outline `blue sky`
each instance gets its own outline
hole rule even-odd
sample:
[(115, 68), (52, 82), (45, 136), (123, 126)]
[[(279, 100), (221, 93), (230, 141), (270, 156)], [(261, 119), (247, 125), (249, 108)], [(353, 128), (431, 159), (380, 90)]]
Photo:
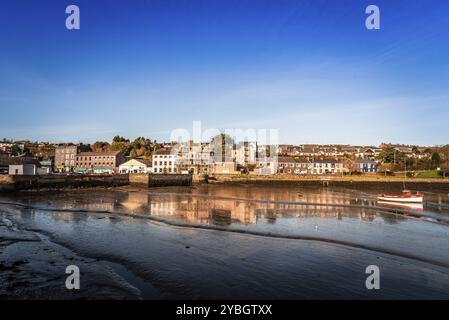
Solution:
[[(193, 120), (201, 120), (203, 128), (279, 129), (280, 141), (284, 143), (330, 143), (375, 144), (386, 142), (433, 145), (449, 143), (449, 2), (438, 0), (389, 1), (331, 0), (203, 0), (154, 0), (112, 1), (100, 0), (44, 1), (0, 0), (0, 138), (85, 142), (110, 139), (117, 134), (132, 138), (142, 136), (167, 141), (171, 130), (179, 128), (191, 129)], [(374, 3), (381, 8), (381, 30), (371, 32), (365, 28), (365, 7)], [(79, 5), (81, 13), (81, 30), (70, 31), (65, 28), (65, 7), (70, 4)]]

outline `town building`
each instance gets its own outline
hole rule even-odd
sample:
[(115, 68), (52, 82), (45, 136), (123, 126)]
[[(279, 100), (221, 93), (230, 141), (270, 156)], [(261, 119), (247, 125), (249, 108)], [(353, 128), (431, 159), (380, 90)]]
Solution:
[(358, 172), (367, 173), (375, 173), (378, 171), (378, 167), (376, 161), (371, 160), (367, 159), (356, 159), (355, 161), (356, 165), (356, 169)]
[(288, 144), (282, 144), (278, 146), (278, 149), (279, 155), (286, 156), (295, 156), (299, 155), (300, 151), (302, 147)]
[(38, 173), (38, 166), (35, 164), (12, 164), (10, 165), (9, 166), (9, 175), (37, 175)]
[(53, 159), (47, 159), (40, 161), (39, 175), (40, 174), (48, 174), (52, 172), (54, 172), (54, 163)]
[(13, 151), (15, 147), (17, 152), (16, 156), (20, 154), (23, 154), (25, 149), (25, 145), (21, 143), (16, 143), (11, 141), (7, 141), (5, 140), (1, 142), (0, 143), (0, 151), (1, 153), (5, 153), (11, 155), (14, 153)]
[(210, 173), (212, 169), (212, 162), (211, 158), (210, 145), (207, 143), (196, 143), (192, 140), (185, 143), (181, 143), (176, 146), (174, 151), (177, 155), (177, 159), (176, 163), (177, 167), (177, 172), (181, 173), (204, 174)]
[(37, 174), (40, 175), (47, 175), (53, 172), (54, 172), (54, 163), (52, 159), (46, 159), (39, 162), (41, 166), (37, 168)]
[(260, 175), (274, 175), (277, 173), (278, 167), (277, 157), (258, 157), (256, 161), (256, 167), (254, 171), (255, 174)]
[(4, 152), (8, 154), (10, 154), (11, 150), (13, 146), (13, 143), (7, 142), (0, 142), (0, 151)]
[(244, 141), (234, 145), (234, 157), (236, 164), (238, 168), (248, 168), (249, 165), (256, 165), (258, 153), (258, 149), (257, 142), (252, 142)]
[(345, 146), (340, 146), (336, 151), (336, 156), (338, 157), (353, 158), (357, 156), (355, 155), (361, 152), (359, 147), (347, 145), (343, 145)]
[(60, 172), (70, 172), (74, 170), (76, 166), (76, 157), (78, 153), (83, 152), (89, 152), (90, 148), (86, 145), (60, 145), (55, 147), (55, 156), (54, 165), (56, 170)]
[(321, 160), (315, 160), (312, 164), (312, 174), (319, 174), (317, 175), (326, 174), (342, 174), (346, 171), (344, 167), (343, 162), (338, 160), (332, 159), (323, 159)]
[(126, 161), (125, 157), (123, 155), (119, 150), (114, 152), (81, 152), (75, 156), (75, 165), (74, 172), (79, 173), (104, 173), (111, 174), (118, 171), (118, 167)]
[(153, 173), (158, 174), (168, 174), (177, 173), (177, 152), (171, 146), (166, 148), (162, 148), (154, 152), (153, 157)]
[(30, 157), (18, 157), (0, 156), (0, 174), (21, 175), (34, 175), (38, 174), (38, 169), (40, 168), (40, 164), (38, 160), (34, 158)]
[(378, 155), (380, 154), (381, 150), (381, 149), (374, 147), (370, 146), (372, 147), (362, 147), (358, 148), (354, 155), (355, 155), (355, 158), (371, 160), (375, 160)]
[(312, 167), (310, 162), (306, 160), (300, 160), (296, 159), (293, 157), (286, 156), (282, 156), (278, 158), (278, 171), (280, 174), (291, 175), (304, 175), (311, 174)]
[(152, 160), (138, 159), (132, 159), (124, 163), (119, 166), (119, 173), (126, 174), (142, 174), (151, 173), (152, 171)]
[(212, 172), (216, 174), (234, 174), (238, 173), (236, 170), (236, 163), (232, 161), (228, 161), (230, 162), (214, 162)]
[(342, 174), (346, 171), (342, 162), (334, 159), (306, 160), (300, 160), (293, 157), (279, 157), (278, 162), (278, 171), (280, 174), (293, 175), (317, 175), (338, 174)]

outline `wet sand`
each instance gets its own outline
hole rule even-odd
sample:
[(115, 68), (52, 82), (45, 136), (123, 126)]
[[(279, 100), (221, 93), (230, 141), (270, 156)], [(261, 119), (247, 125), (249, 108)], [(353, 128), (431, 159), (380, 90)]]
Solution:
[[(116, 190), (81, 190), (70, 192), (24, 193), (0, 197), (0, 297), (4, 299), (246, 299), (405, 299), (429, 298), (447, 299), (449, 295), (449, 226), (421, 214), (447, 217), (445, 196), (437, 193), (427, 195), (430, 202), (417, 217), (377, 210), (372, 197), (378, 190), (326, 189), (315, 188), (298, 190), (291, 187), (217, 186), (202, 186), (190, 188), (164, 188), (147, 190), (127, 188)], [(81, 272), (81, 291), (68, 291), (65, 287), (66, 265), (79, 265)], [(366, 267), (373, 263), (381, 268), (381, 290), (372, 291), (365, 289)]]

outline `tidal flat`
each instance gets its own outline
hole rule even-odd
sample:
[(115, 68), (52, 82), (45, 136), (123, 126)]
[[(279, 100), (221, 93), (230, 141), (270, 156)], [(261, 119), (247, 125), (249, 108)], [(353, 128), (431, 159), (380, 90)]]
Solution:
[[(363, 189), (235, 184), (217, 184), (188, 187), (92, 189), (64, 191), (23, 192), (0, 194), (0, 299), (341, 299), (448, 299), (449, 291), (449, 197), (444, 191), (425, 192), (426, 202), (422, 207), (379, 205), (374, 196), (381, 191), (375, 188)], [(70, 265), (77, 265), (81, 272), (81, 290), (67, 290), (65, 269)], [(380, 268), (380, 290), (368, 290), (365, 285), (366, 267), (374, 264)]]

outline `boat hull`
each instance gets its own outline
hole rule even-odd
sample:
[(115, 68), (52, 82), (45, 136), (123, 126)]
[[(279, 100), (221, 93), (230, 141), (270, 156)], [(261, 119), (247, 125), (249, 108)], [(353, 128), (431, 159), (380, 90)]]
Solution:
[(379, 206), (393, 208), (399, 208), (407, 210), (422, 211), (423, 211), (424, 207), (423, 208), (423, 203), (404, 203), (396, 202), (382, 201), (378, 201), (377, 203)]
[(393, 202), (406, 203), (423, 203), (423, 197), (394, 197), (382, 196), (378, 196), (377, 199), (381, 201)]

